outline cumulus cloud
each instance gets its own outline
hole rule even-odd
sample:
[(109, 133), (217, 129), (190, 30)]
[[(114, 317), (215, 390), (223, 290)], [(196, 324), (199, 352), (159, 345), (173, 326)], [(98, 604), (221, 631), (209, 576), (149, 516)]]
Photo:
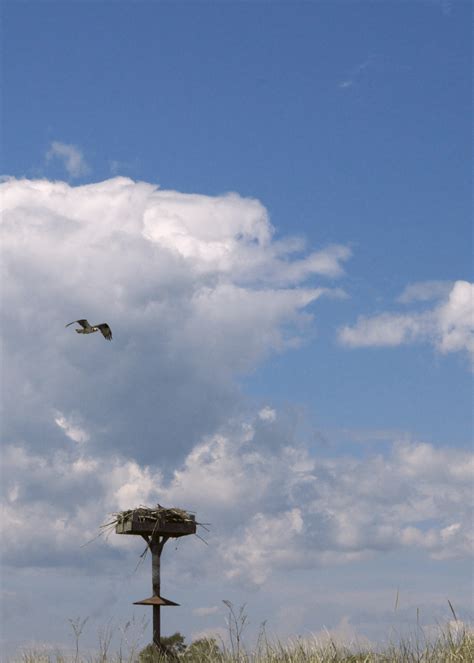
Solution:
[[(93, 575), (118, 556), (137, 554), (129, 539), (113, 535), (87, 546), (109, 513), (141, 504), (163, 503), (196, 510), (198, 519), (211, 523), (208, 548), (196, 539), (180, 549), (180, 571), (187, 579), (218, 579), (223, 588), (261, 588), (277, 573), (349, 562), (398, 548), (421, 550), (435, 558), (469, 555), (470, 456), (464, 453), (406, 441), (393, 444), (389, 453), (364, 457), (320, 458), (296, 443), (282, 413), (269, 404), (259, 408), (250, 420), (241, 414), (248, 406), (239, 392), (237, 376), (253, 370), (264, 358), (302, 343), (312, 325), (320, 297), (344, 297), (344, 292), (330, 280), (342, 276), (351, 250), (337, 244), (310, 250), (300, 238), (278, 238), (262, 203), (233, 194), (213, 197), (162, 190), (151, 184), (116, 178), (78, 188), (59, 182), (8, 179), (2, 185), (2, 305), (3, 379), (8, 386), (2, 397), (5, 448), (2, 458), (2, 492), (3, 564), (28, 574), (31, 568), (82, 567)], [(463, 346), (461, 292), (439, 303), (438, 319), (446, 352)], [(111, 324), (115, 339), (108, 345), (99, 334), (82, 337), (63, 325), (78, 317)], [(211, 615), (220, 593), (196, 604), (201, 616)], [(25, 546), (24, 531), (36, 532)]]
[(408, 285), (397, 299), (398, 302), (406, 304), (421, 301), (428, 301), (448, 298), (449, 294), (453, 287), (455, 282), (447, 281), (432, 280), (413, 283)]
[(336, 626), (330, 629), (323, 629), (313, 633), (311, 639), (302, 642), (303, 647), (307, 647), (310, 653), (313, 646), (317, 648), (324, 647), (334, 649), (334, 645), (341, 647), (346, 647), (351, 650), (364, 650), (368, 651), (374, 648), (374, 643), (367, 638), (361, 635), (355, 626), (350, 622), (350, 618), (345, 614)]
[[(434, 308), (419, 312), (405, 313), (393, 313), (385, 312), (372, 317), (360, 316), (355, 325), (342, 327), (338, 333), (339, 342), (349, 347), (396, 346), (406, 343), (427, 342), (434, 346), (440, 353), (465, 352), (473, 359), (474, 355), (474, 284), (464, 281), (456, 281), (447, 294)], [(402, 295), (399, 301), (407, 302), (431, 299), (442, 292), (446, 292), (446, 286), (436, 282), (411, 285)]]
[[(430, 444), (404, 442), (394, 444), (389, 457), (314, 459), (303, 449), (290, 446), (274, 451), (257, 452), (252, 443), (246, 442), (236, 453), (230, 443), (224, 454), (221, 440), (214, 440), (205, 445), (207, 454), (212, 453), (214, 460), (205, 464), (212, 477), (214, 467), (221, 468), (224, 455), (227, 466), (232, 465), (234, 474), (225, 473), (221, 476), (236, 476), (239, 488), (233, 493), (227, 493), (227, 504), (239, 504), (241, 521), (219, 549), (227, 566), (226, 571), (228, 578), (240, 578), (258, 585), (264, 583), (273, 569), (311, 568), (327, 564), (351, 562), (372, 554), (407, 546), (424, 548), (435, 558), (470, 555), (471, 545), (469, 494), (473, 475), (471, 454), (436, 449)], [(203, 467), (195, 453), (184, 473), (177, 473), (175, 479), (180, 487), (186, 484), (191, 492), (195, 473), (197, 484)], [(210, 495), (206, 496), (207, 510), (215, 511), (209, 502), (213, 495), (225, 493), (222, 485), (210, 483)]]
[[(232, 193), (214, 197), (161, 190), (152, 184), (116, 178), (75, 188), (63, 182), (12, 180), (2, 183), (3, 309), (4, 376), (11, 388), (4, 394), (5, 430), (9, 441), (21, 440), (36, 446), (61, 444), (67, 421), (80, 421), (96, 451), (119, 450), (142, 461), (166, 461), (190, 449), (202, 434), (214, 430), (233, 413), (240, 402), (235, 377), (252, 369), (268, 355), (299, 344), (313, 319), (313, 304), (322, 296), (341, 296), (341, 289), (332, 287), (328, 279), (341, 275), (350, 249), (334, 245), (310, 252), (300, 239), (276, 238), (265, 207), (258, 201)], [(114, 334), (113, 344), (105, 344), (101, 335), (81, 337), (63, 325), (84, 316), (92, 323), (109, 322)], [(59, 423), (50, 417), (50, 411), (61, 412)]]
[(80, 443), (87, 442), (90, 438), (89, 434), (76, 423), (74, 421), (67, 418), (59, 411), (54, 418), (55, 423), (64, 431), (65, 435), (75, 442)]
[(263, 421), (267, 421), (271, 422), (275, 421), (276, 417), (276, 411), (272, 408), (268, 406), (266, 406), (260, 410), (258, 414), (259, 418)]
[(436, 312), (436, 320), (438, 331), (436, 343), (440, 351), (444, 353), (458, 351), (466, 351), (473, 355), (474, 351), (474, 285), (464, 281), (457, 281), (453, 287), (447, 300), (439, 308)]
[[(109, 512), (144, 504), (161, 503), (195, 509), (198, 520), (211, 523), (210, 532), (202, 532), (212, 545), (190, 551), (189, 566), (197, 573), (215, 575), (217, 570), (229, 582), (244, 583), (247, 587), (264, 585), (276, 572), (346, 563), (400, 548), (423, 550), (436, 559), (469, 557), (472, 553), (471, 510), (470, 501), (474, 471), (472, 454), (418, 442), (394, 442), (389, 453), (364, 457), (318, 458), (290, 440), (272, 446), (264, 437), (257, 417), (202, 440), (168, 478), (157, 466), (146, 466), (121, 456), (97, 458), (73, 449), (43, 456), (14, 445), (7, 448), (4, 457), (2, 527), (9, 531), (3, 550), (5, 563), (12, 565), (84, 564), (90, 557), (80, 545), (94, 537)], [(112, 536), (100, 547), (102, 557), (125, 550), (122, 537)], [(24, 546), (24, 527), (36, 531), (38, 521), (43, 525), (28, 546)]]
[(71, 177), (76, 178), (86, 175), (90, 172), (90, 168), (85, 159), (81, 150), (76, 146), (57, 141), (53, 141), (46, 155), (47, 162), (53, 159), (59, 159), (63, 164), (67, 172)]
[[(130, 504), (157, 503), (156, 489), (161, 479), (159, 472), (140, 466), (133, 460), (118, 458), (101, 459), (70, 450), (45, 454), (30, 452), (25, 447), (9, 445), (4, 448), (2, 455), (2, 528), (4, 539), (8, 538), (9, 544), (5, 550), (4, 563), (20, 566), (56, 566), (73, 565), (78, 567), (92, 564), (91, 556), (82, 546), (98, 535), (100, 526), (111, 512), (127, 508)], [(24, 547), (24, 531), (34, 531), (36, 536)]]

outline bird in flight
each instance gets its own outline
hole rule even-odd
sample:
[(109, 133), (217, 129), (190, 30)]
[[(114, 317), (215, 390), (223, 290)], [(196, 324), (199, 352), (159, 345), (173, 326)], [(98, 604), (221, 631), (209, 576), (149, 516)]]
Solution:
[(83, 329), (76, 328), (76, 332), (80, 334), (88, 334), (100, 331), (106, 340), (112, 341), (112, 331), (107, 323), (103, 323), (91, 326), (86, 319), (80, 319), (67, 324), (66, 327), (67, 327), (75, 323), (79, 324)]

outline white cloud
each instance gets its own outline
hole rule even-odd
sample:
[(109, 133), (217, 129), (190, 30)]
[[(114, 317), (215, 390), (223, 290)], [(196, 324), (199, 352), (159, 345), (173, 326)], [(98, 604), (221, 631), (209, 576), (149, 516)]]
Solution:
[[(7, 447), (3, 459), (5, 480), (3, 484), (2, 528), (8, 532), (3, 549), (5, 563), (10, 565), (79, 564), (92, 561), (79, 546), (94, 537), (110, 512), (156, 502), (195, 510), (199, 521), (210, 523), (210, 532), (202, 532), (211, 545), (182, 548), (186, 564), (202, 577), (205, 573), (248, 586), (264, 586), (276, 572), (350, 563), (383, 552), (402, 548), (423, 550), (435, 559), (468, 557), (472, 554), (471, 501), (474, 466), (472, 453), (436, 448), (426, 443), (401, 442), (393, 444), (387, 456), (312, 458), (304, 448), (281, 444), (273, 448), (260, 436), (256, 415), (255, 427), (249, 422), (238, 428), (205, 439), (189, 453), (184, 463), (168, 478), (158, 469), (120, 456), (99, 458), (72, 451), (43, 455), (15, 446)], [(112, 535), (100, 549), (102, 559), (110, 548), (121, 550), (129, 549), (119, 536)], [(38, 532), (26, 549), (24, 545), (24, 530)]]
[[(464, 281), (456, 281), (452, 286), (446, 298), (433, 308), (426, 311), (400, 314), (386, 312), (372, 317), (359, 317), (355, 325), (342, 327), (338, 333), (339, 342), (349, 347), (392, 346), (415, 342), (429, 342), (441, 353), (446, 353), (462, 351), (474, 357), (474, 284)], [(437, 285), (435, 289), (432, 285), (427, 286), (419, 285), (406, 290), (402, 296), (403, 302), (433, 298), (435, 290), (440, 291)]]
[(398, 302), (406, 304), (419, 301), (427, 301), (439, 299), (446, 299), (454, 286), (454, 282), (450, 281), (440, 281), (432, 280), (430, 281), (426, 281), (418, 282), (408, 285), (397, 299)]
[[(22, 633), (23, 619), (47, 626), (37, 606), (39, 596), (50, 601), (59, 632), (66, 629), (70, 606), (64, 595), (74, 598), (76, 614), (99, 614), (104, 623), (110, 619), (110, 608), (121, 611), (122, 623), (130, 619), (131, 602), (146, 595), (138, 586), (149, 586), (149, 559), (135, 571), (145, 546), (134, 538), (111, 534), (93, 541), (111, 512), (145, 503), (190, 508), (209, 531), (198, 529), (209, 545), (192, 536), (165, 549), (165, 594), (183, 605), (175, 627), (192, 637), (213, 631), (225, 635), (217, 606), (224, 597), (238, 605), (247, 604), (254, 626), (265, 619), (280, 638), (315, 631), (325, 624), (339, 642), (361, 637), (343, 617), (348, 615), (363, 633), (379, 639), (394, 622), (393, 612), (388, 615), (398, 583), (412, 583), (397, 563), (397, 550), (412, 561), (413, 570), (429, 556), (439, 564), (440, 576), (433, 584), (433, 570), (426, 575), (429, 588), (420, 589), (424, 572), (410, 595), (402, 591), (405, 610), (397, 616), (401, 628), (410, 622), (424, 596), (423, 615), (431, 614), (432, 621), (446, 617), (446, 591), (463, 613), (469, 609), (469, 592), (445, 575), (449, 558), (456, 564), (472, 556), (472, 454), (415, 442), (394, 443), (385, 455), (314, 457), (277, 431), (283, 415), (269, 427), (256, 412), (255, 419), (203, 439), (171, 474), (161, 470), (159, 457), (151, 466), (117, 454), (91, 455), (91, 446), (66, 445), (67, 451), (34, 451), (12, 444), (3, 451), (0, 514), (3, 570), (7, 589), (15, 589), (24, 604), (18, 618), (11, 616), (16, 604), (8, 602), (9, 627)], [(371, 584), (372, 561), (385, 585)], [(85, 573), (91, 590), (81, 599)], [(210, 629), (198, 629), (197, 619), (205, 620)], [(25, 546), (25, 532), (35, 532)], [(327, 597), (322, 607), (319, 596)]]
[(272, 422), (276, 420), (276, 411), (272, 408), (268, 406), (266, 406), (260, 410), (258, 414), (259, 418), (263, 421), (265, 421)]
[(90, 168), (85, 159), (81, 150), (76, 146), (57, 141), (53, 141), (46, 155), (47, 161), (49, 161), (56, 158), (61, 160), (68, 174), (72, 177), (77, 178), (86, 175), (90, 172)]
[[(218, 592), (268, 586), (274, 574), (341, 564), (400, 547), (436, 557), (468, 555), (469, 455), (408, 442), (394, 445), (387, 456), (320, 458), (295, 445), (281, 414), (268, 405), (258, 410), (253, 421), (240, 421), (243, 400), (236, 382), (237, 374), (253, 370), (264, 357), (303, 342), (319, 297), (345, 296), (325, 280), (340, 276), (351, 251), (345, 246), (332, 246), (312, 251), (299, 239), (277, 237), (262, 203), (233, 194), (214, 197), (163, 191), (148, 183), (117, 178), (83, 187), (71, 187), (64, 183), (8, 179), (2, 186), (4, 258), (2, 288), (3, 375), (10, 388), (2, 399), (4, 436), (8, 443), (3, 455), (2, 514), (4, 565), (23, 567), (28, 588), (31, 569), (55, 569), (77, 588), (80, 583), (60, 567), (83, 568), (106, 584), (101, 570), (119, 555), (130, 555), (136, 565), (138, 542), (114, 535), (82, 549), (81, 545), (94, 537), (109, 513), (127, 507), (158, 502), (196, 510), (198, 519), (211, 523), (207, 547), (195, 538), (179, 547), (179, 568), (186, 582), (218, 584)], [(92, 322), (110, 322), (115, 336), (109, 345), (98, 335), (82, 337), (63, 325), (84, 315)], [(452, 330), (459, 327), (460, 302), (455, 300), (440, 313), (449, 348), (463, 342)], [(232, 594), (199, 595), (197, 609)], [(25, 547), (24, 531), (37, 532)], [(123, 579), (120, 574), (117, 592), (123, 601)], [(170, 560), (167, 573), (173, 578), (174, 560)], [(37, 584), (44, 577), (34, 571)]]
[(224, 643), (229, 647), (229, 632), (227, 627), (221, 626), (216, 626), (214, 627), (210, 627), (205, 629), (193, 630), (191, 634), (191, 640), (194, 641), (202, 639), (215, 639), (219, 643)]
[[(45, 414), (57, 410), (67, 419), (81, 408), (81, 429), (86, 431), (95, 450), (115, 449), (141, 460), (169, 459), (189, 450), (204, 432), (209, 432), (232, 415), (240, 403), (235, 377), (253, 369), (263, 358), (299, 344), (312, 320), (311, 306), (322, 296), (340, 296), (342, 291), (313, 281), (339, 276), (350, 251), (344, 246), (334, 246), (307, 252), (302, 241), (290, 238), (276, 239), (266, 209), (259, 201), (230, 194), (215, 197), (159, 190), (155, 185), (123, 178), (73, 188), (64, 182), (9, 180), (2, 184), (3, 310), (4, 374), (11, 386), (4, 403), (8, 440), (41, 440), (34, 444), (61, 444), (58, 428)], [(80, 337), (64, 324), (86, 316), (92, 323), (109, 322), (115, 335), (112, 343), (106, 345), (100, 335)]]
[(303, 531), (304, 523), (301, 509), (295, 508), (285, 511), (281, 511), (276, 515), (258, 512), (254, 515), (248, 514), (248, 524), (242, 528), (238, 536), (233, 537), (220, 546), (220, 552), (226, 564), (226, 576), (231, 579), (241, 578), (245, 581), (250, 581), (256, 585), (263, 585), (271, 573), (271, 568), (283, 567), (288, 569), (301, 567), (301, 555), (290, 542), (296, 537), (300, 539)]
[[(4, 563), (22, 566), (83, 565), (92, 561), (81, 546), (98, 536), (100, 525), (107, 520), (110, 513), (144, 503), (156, 503), (158, 499), (157, 487), (161, 480), (161, 475), (147, 467), (140, 467), (135, 461), (118, 458), (101, 459), (73, 451), (43, 455), (27, 451), (24, 447), (6, 446), (2, 456), (2, 467), (5, 477), (1, 507), (3, 537), (8, 532), (9, 543), (5, 550)], [(26, 549), (22, 542), (26, 531), (35, 531), (35, 535)], [(121, 543), (111, 539), (113, 546)]]
[(457, 281), (453, 287), (446, 302), (442, 304), (436, 312), (436, 319), (438, 335), (436, 342), (438, 349), (444, 353), (459, 351), (466, 351), (474, 356), (474, 285), (464, 281)]
[(59, 411), (54, 418), (55, 423), (59, 426), (70, 439), (77, 443), (82, 443), (87, 442), (90, 438), (89, 434), (82, 428), (76, 423), (67, 418)]
[[(281, 449), (278, 455), (262, 452), (259, 460), (266, 459), (272, 478), (262, 491), (262, 478), (256, 461), (253, 470), (248, 467), (246, 487), (241, 485), (242, 494), (236, 501), (241, 507), (243, 524), (230, 541), (223, 544), (222, 553), (229, 564), (229, 573), (234, 577), (248, 577), (257, 584), (264, 582), (272, 568), (297, 568), (356, 559), (365, 553), (398, 547), (405, 525), (421, 523), (420, 532), (424, 530), (423, 522), (441, 518), (441, 524), (433, 530), (436, 535), (411, 542), (429, 550), (433, 556), (470, 554), (468, 493), (473, 474), (471, 455), (435, 449), (430, 445), (405, 443), (394, 446), (391, 457), (385, 461), (377, 456), (365, 460), (345, 459), (325, 461), (312, 460), (301, 450)], [(237, 476), (242, 477), (241, 464), (246, 454), (242, 452), (233, 459)], [(457, 526), (461, 513), (465, 522), (462, 528)], [(194, 479), (188, 475), (185, 481), (192, 484)], [(232, 452), (228, 449), (227, 456), (232, 458)], [(283, 537), (283, 530), (290, 534)]]
[(313, 647), (317, 649), (322, 647), (327, 648), (329, 661), (333, 657), (334, 651), (334, 644), (338, 647), (345, 647), (352, 651), (364, 650), (368, 651), (374, 649), (374, 644), (367, 638), (361, 635), (357, 628), (350, 623), (350, 618), (345, 614), (336, 626), (330, 629), (323, 629), (313, 633), (311, 639), (308, 639), (304, 644), (310, 652)]
[(429, 320), (423, 315), (397, 315), (389, 313), (384, 313), (370, 318), (360, 316), (353, 327), (346, 326), (339, 330), (339, 340), (345, 345), (350, 347), (391, 346), (396, 346), (413, 340), (428, 333)]

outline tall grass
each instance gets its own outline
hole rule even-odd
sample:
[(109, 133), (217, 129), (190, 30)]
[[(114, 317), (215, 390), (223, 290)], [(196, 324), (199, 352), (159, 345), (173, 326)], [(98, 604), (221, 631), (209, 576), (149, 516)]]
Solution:
[[(428, 633), (417, 623), (412, 637), (401, 639), (380, 649), (354, 646), (350, 647), (337, 643), (329, 634), (324, 638), (301, 638), (284, 642), (269, 640), (263, 625), (255, 646), (251, 649), (244, 647), (242, 635), (248, 622), (243, 607), (236, 611), (230, 601), (223, 601), (228, 609), (227, 626), (227, 642), (218, 643), (212, 638), (198, 640), (186, 647), (164, 654), (151, 645), (141, 649), (139, 643), (145, 632), (148, 623), (130, 621), (122, 628), (118, 629), (119, 643), (117, 651), (111, 652), (112, 630), (109, 626), (100, 632), (97, 652), (86, 654), (80, 652), (80, 639), (86, 620), (69, 620), (74, 634), (74, 650), (68, 655), (55, 651), (24, 651), (8, 663), (319, 663), (474, 663), (474, 629), (459, 621), (450, 603), (454, 620)], [(178, 638), (184, 639), (179, 633)]]
[[(176, 658), (156, 654), (145, 663), (167, 663), (171, 660), (186, 661), (186, 663), (474, 663), (474, 636), (466, 631), (454, 638), (447, 632), (434, 642), (426, 644), (421, 648), (412, 642), (404, 641), (379, 652), (373, 651), (351, 651), (332, 642), (324, 644), (309, 641), (285, 644), (269, 644), (249, 652), (242, 649), (238, 657), (229, 650), (207, 654), (204, 648), (197, 654), (191, 657), (186, 653)], [(108, 654), (105, 658), (101, 653), (78, 658), (65, 656), (58, 652), (54, 653), (24, 652), (16, 661), (23, 663), (70, 663), (76, 660), (80, 663), (143, 663), (138, 655), (131, 657), (123, 653)]]

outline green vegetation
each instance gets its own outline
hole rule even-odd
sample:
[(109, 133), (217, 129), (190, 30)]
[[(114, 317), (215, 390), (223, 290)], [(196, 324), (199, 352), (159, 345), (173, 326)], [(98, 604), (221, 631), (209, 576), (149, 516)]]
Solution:
[(183, 663), (474, 663), (474, 633), (464, 627), (453, 629), (448, 625), (434, 641), (428, 641), (419, 637), (390, 646), (382, 651), (353, 651), (330, 640), (323, 644), (316, 641), (307, 640), (285, 645), (279, 643), (273, 644), (260, 639), (255, 651), (247, 651), (242, 647), (238, 655), (232, 653), (231, 648), (219, 644), (212, 638), (198, 640), (186, 646), (182, 635), (178, 633), (163, 639), (168, 648), (168, 654), (164, 655), (157, 652), (153, 645), (149, 645), (138, 653), (120, 652), (113, 654), (101, 651), (96, 655), (63, 656), (59, 652), (51, 653), (27, 652), (15, 659), (15, 663), (166, 663), (172, 661), (179, 661)]
[(214, 661), (214, 662), (227, 660), (224, 655), (217, 642), (214, 638), (204, 638), (193, 641), (188, 647), (185, 643), (185, 638), (180, 633), (176, 633), (171, 636), (162, 638), (162, 646), (166, 654), (159, 652), (153, 644), (147, 645), (139, 654), (138, 659), (138, 663), (160, 663), (163, 661), (179, 661), (183, 663), (193, 663), (199, 661)]
[[(474, 663), (474, 629), (459, 621), (450, 604), (454, 620), (439, 628), (436, 635), (429, 637), (418, 623), (411, 639), (401, 639), (396, 643), (379, 650), (375, 648), (349, 647), (339, 644), (328, 635), (323, 641), (316, 638), (300, 639), (285, 644), (268, 640), (263, 626), (254, 649), (250, 650), (243, 645), (242, 634), (247, 624), (247, 617), (242, 607), (237, 612), (229, 601), (224, 601), (228, 609), (226, 643), (211, 637), (197, 639), (188, 645), (180, 632), (162, 638), (162, 648), (160, 652), (152, 643), (141, 649), (131, 634), (137, 625), (133, 620), (119, 630), (120, 640), (117, 652), (111, 653), (112, 631), (109, 627), (99, 633), (98, 651), (94, 654), (81, 653), (79, 640), (87, 620), (69, 620), (74, 634), (74, 646), (71, 655), (67, 656), (57, 652), (42, 652), (34, 651), (24, 652), (9, 663)], [(142, 637), (148, 625), (143, 621), (138, 625)]]

